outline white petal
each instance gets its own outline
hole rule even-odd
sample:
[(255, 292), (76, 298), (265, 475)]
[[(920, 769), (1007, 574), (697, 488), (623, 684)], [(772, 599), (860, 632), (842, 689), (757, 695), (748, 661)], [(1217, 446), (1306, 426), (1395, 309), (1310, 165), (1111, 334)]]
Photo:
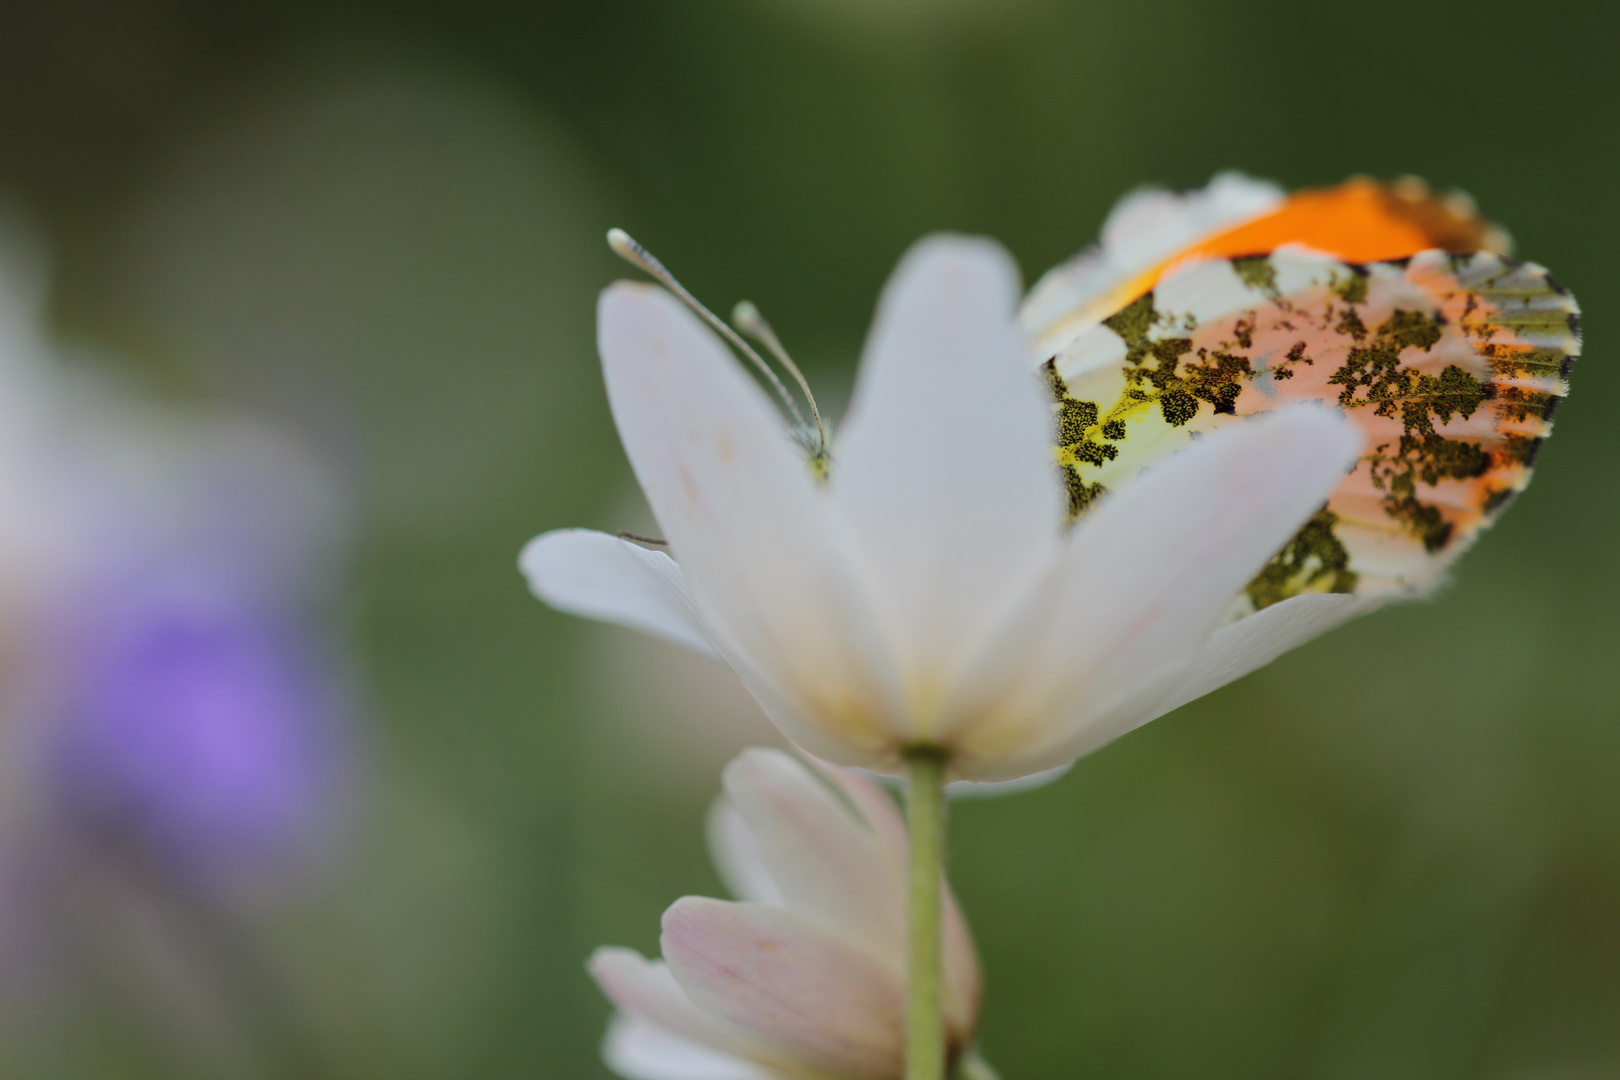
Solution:
[(793, 913), (763, 905), (685, 897), (665, 912), (662, 950), (676, 979), (695, 1003), (810, 1066), (856, 1080), (891, 1080), (900, 1074), (903, 1056), (903, 979), (894, 970)]
[[(723, 880), (738, 898), (789, 908), (865, 945), (897, 971), (903, 970), (908, 848), (905, 823), (892, 796), (866, 774), (813, 762), (807, 764), (779, 750), (752, 749), (744, 752), (726, 771), (727, 796), (717, 801), (710, 815), (710, 847)], [(948, 1022), (954, 1038), (965, 1043), (976, 1027), (982, 987), (976, 950), (961, 910), (947, 885), (944, 946)]]
[(631, 463), (683, 573), (694, 605), (719, 650), (791, 737), (841, 759), (859, 762), (887, 756), (897, 737), (884, 723), (898, 713), (888, 648), (854, 579), (849, 551), (802, 451), (792, 443), (779, 414), (719, 341), (673, 298), (658, 288), (620, 283), (604, 292), (599, 308), (599, 341), (613, 414)]
[(1307, 595), (1284, 600), (1213, 633), (1197, 655), (1167, 663), (1096, 710), (1085, 724), (1074, 728), (1065, 742), (1050, 746), (1021, 765), (1026, 769), (1050, 760), (1069, 760), (1090, 752), (1132, 730), (1271, 662), (1283, 653), (1354, 617), (1379, 607), (1385, 598), (1336, 595)]
[(903, 970), (905, 950), (905, 848), (902, 834), (900, 851), (891, 851), (877, 831), (841, 800), (832, 787), (789, 753), (772, 749), (748, 749), (725, 769), (723, 781), (727, 799), (748, 827), (758, 852), (781, 896), (783, 907), (822, 925), (857, 944), (898, 971)]
[(989, 241), (937, 236), (917, 244), (902, 261), (884, 292), (862, 364), (850, 414), (835, 448), (831, 485), (899, 634), (910, 669), (911, 700), (924, 730), (945, 678), (1054, 547), (1065, 509), (1051, 448), (1052, 409), (1014, 317), (1018, 274), (1006, 252)]
[(1162, 666), (1123, 691), (1100, 701), (1084, 701), (1082, 718), (1078, 723), (1072, 715), (1066, 723), (1051, 724), (1047, 740), (1033, 739), (994, 761), (967, 762), (966, 773), (988, 777), (993, 782), (1005, 777), (1044, 775), (1057, 767), (1068, 767), (1078, 758), (1090, 753), (1167, 712), (1164, 705), (1185, 678), (1192, 662), (1192, 657), (1184, 656)]
[(942, 940), (942, 960), (944, 983), (944, 1008), (948, 1032), (954, 1045), (968, 1045), (976, 1031), (982, 1002), (982, 974), (974, 940), (954, 893), (947, 885), (944, 894)]
[(1075, 335), (1118, 309), (1118, 291), (1142, 274), (1201, 239), (1272, 210), (1285, 196), (1273, 185), (1230, 172), (1217, 175), (1206, 188), (1180, 194), (1153, 188), (1133, 192), (1115, 206), (1103, 228), (1099, 243), (1047, 273), (1031, 291), (1022, 311), (1023, 321), (1042, 359), (1056, 352)]
[(607, 534), (581, 528), (550, 531), (529, 541), (519, 557), (519, 566), (535, 595), (554, 608), (577, 615), (614, 622), (661, 636), (723, 663), (694, 611), (680, 568), (666, 555)]
[(660, 961), (649, 961), (630, 949), (607, 947), (597, 949), (588, 961), (587, 969), (605, 995), (626, 1015), (642, 1018), (686, 1040), (696, 1042), (720, 1052), (759, 1062), (769, 1062), (775, 1055), (719, 1017), (695, 1004), (677, 981), (667, 965)]
[(1050, 769), (1005, 781), (983, 782), (960, 780), (949, 783), (946, 787), (947, 796), (953, 799), (997, 798), (1002, 796), (1040, 788), (1056, 781), (1069, 773), (1074, 765), (1072, 761)]
[(640, 1017), (621, 1013), (613, 1019), (603, 1042), (602, 1053), (608, 1067), (628, 1080), (777, 1080), (777, 1075), (758, 1065), (684, 1038)]
[(786, 903), (760, 851), (760, 847), (748, 825), (723, 793), (711, 805), (706, 824), (706, 832), (711, 858), (722, 881), (735, 899), (783, 907)]
[(1065, 593), (1076, 602), (1062, 610), (1051, 640), (1058, 654), (1071, 650), (1096, 655), (1107, 686), (1124, 687), (1170, 659), (1198, 649), (1230, 607), (1233, 598), (1314, 513), (1357, 460), (1363, 439), (1339, 413), (1312, 406), (1289, 408), (1207, 436), (1199, 444), (1144, 473), (1132, 488), (1078, 527), (1064, 562)]
[(1167, 712), (1215, 690), (1271, 662), (1279, 656), (1357, 616), (1379, 607), (1384, 597), (1357, 597), (1346, 595), (1303, 595), (1289, 598), (1243, 618), (1213, 634), (1174, 695), (1167, 699), (1161, 710)]
[(988, 780), (1012, 779), (996, 759), (1016, 760), (1026, 769), (1056, 767), (1065, 759), (1030, 753), (1042, 745), (1061, 746), (1079, 740), (1098, 709), (1191, 662), (1241, 589), (1323, 502), (1359, 454), (1361, 438), (1337, 413), (1300, 405), (1211, 433), (1142, 475), (1134, 485), (1098, 506), (1077, 528), (1051, 579), (1032, 595), (1028, 609), (979, 666), (964, 694), (957, 738), (962, 778)]

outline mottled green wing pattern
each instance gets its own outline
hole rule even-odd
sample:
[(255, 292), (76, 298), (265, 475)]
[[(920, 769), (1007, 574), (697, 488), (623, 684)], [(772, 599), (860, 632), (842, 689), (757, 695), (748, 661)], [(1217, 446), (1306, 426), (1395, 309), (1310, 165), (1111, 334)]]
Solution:
[(1072, 341), (1044, 364), (1058, 414), (1058, 460), (1068, 486), (1071, 514), (1079, 518), (1102, 494), (1128, 486), (1141, 470), (1224, 423), (1289, 404), (1314, 401), (1343, 410), (1366, 434), (1367, 451), (1322, 509), (1248, 586), (1236, 615), (1304, 593), (1409, 594), (1424, 592), (1526, 483), (1579, 346), (1578, 306), (1542, 267), (1486, 253), (1459, 255), (1427, 250), (1405, 260), (1355, 265), (1300, 247), (1285, 246), (1266, 256), (1193, 262), (1165, 274), (1155, 288)]

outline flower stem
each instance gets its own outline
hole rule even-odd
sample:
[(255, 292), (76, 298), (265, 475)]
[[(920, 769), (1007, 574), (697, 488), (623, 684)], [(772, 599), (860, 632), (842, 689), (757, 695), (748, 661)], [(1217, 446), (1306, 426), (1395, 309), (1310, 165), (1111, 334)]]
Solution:
[(944, 1028), (941, 944), (944, 818), (944, 780), (947, 755), (937, 748), (913, 748), (906, 755), (908, 787), (907, 810), (910, 857), (910, 912), (908, 932), (908, 968), (906, 1080), (943, 1080), (946, 1063), (946, 1037)]

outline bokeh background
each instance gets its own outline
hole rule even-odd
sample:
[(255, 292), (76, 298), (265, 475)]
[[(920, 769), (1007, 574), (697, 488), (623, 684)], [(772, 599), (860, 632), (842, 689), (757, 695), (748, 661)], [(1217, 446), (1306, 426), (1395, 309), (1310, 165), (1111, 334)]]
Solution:
[[(1061, 0), (323, 0), (15, 0), (0, 6), (0, 190), (25, 242), (5, 257), (50, 272), (41, 314), (54, 370), (93, 369), (171, 433), (203, 415), (272, 431), (329, 490), (281, 505), (200, 503), (190, 525), (229, 518), (243, 535), (206, 533), (221, 576), (264, 561), (257, 538), (326, 522), (294, 616), (273, 605), (322, 676), (284, 676), (288, 648), (207, 605), (188, 607), (174, 679), (244, 656), (223, 695), (288, 776), (261, 783), (233, 749), (128, 768), (70, 742), (71, 769), (17, 749), (1, 814), (16, 902), (0, 908), (17, 942), (0, 974), (0, 1073), (16, 1078), (594, 1078), (606, 1008), (581, 967), (597, 943), (656, 950), (657, 915), (678, 895), (719, 890), (701, 845), (701, 816), (731, 753), (774, 737), (727, 676), (661, 645), (554, 614), (528, 597), (513, 562), (529, 535), (562, 524), (634, 529), (646, 520), (608, 420), (592, 343), (593, 295), (617, 275), (601, 234), (625, 226), (717, 309), (753, 298), (831, 402), (843, 398), (879, 286), (908, 242), (939, 228), (998, 236), (1032, 278), (1088, 242), (1114, 199), (1142, 182), (1192, 186), (1229, 167), (1297, 186), (1411, 173), (1467, 190), (1584, 301), (1587, 350), (1533, 485), (1434, 601), (1374, 615), (1100, 751), (1048, 789), (955, 808), (952, 870), (989, 967), (984, 1049), (1008, 1079), (1083, 1076), (1131, 1080), (1592, 1080), (1620, 1076), (1620, 431), (1610, 342), (1620, 336), (1620, 75), (1614, 5), (1593, 2)], [(169, 812), (222, 825), (175, 841), (211, 867), (269, 828), (276, 871), (215, 887), (136, 837), (108, 775)], [(29, 746), (64, 713), (32, 699), (7, 720)], [(292, 740), (262, 732), (315, 709), (325, 734)], [(162, 801), (231, 765), (199, 806)], [(247, 589), (255, 614), (295, 587)]]

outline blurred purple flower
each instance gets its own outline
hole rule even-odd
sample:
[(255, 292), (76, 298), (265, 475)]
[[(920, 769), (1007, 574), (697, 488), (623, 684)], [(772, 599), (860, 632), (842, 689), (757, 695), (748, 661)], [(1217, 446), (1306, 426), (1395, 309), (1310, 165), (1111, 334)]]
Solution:
[(92, 609), (75, 642), (74, 683), (48, 740), (49, 795), (66, 822), (155, 863), (157, 869), (180, 876), (184, 885), (212, 890), (262, 888), (317, 861), (339, 827), (351, 764), (343, 706), (328, 661), (307, 625), (252, 595), (173, 580), (126, 590)]
[(329, 469), (286, 434), (224, 410), (162, 406), (95, 364), (63, 363), (42, 327), (43, 280), (34, 266), (7, 249), (0, 260), (0, 734), (0, 893), (34, 877), (70, 877), (81, 858), (114, 855), (143, 876), (214, 904), (269, 897), (332, 862), (354, 799), (356, 730), (335, 651), (319, 620), (347, 539), (344, 501)]
[(356, 801), (359, 737), (340, 652), (322, 624), (347, 538), (344, 498), (329, 469), (286, 434), (223, 410), (159, 405), (104, 368), (61, 362), (41, 326), (42, 281), (10, 264), (0, 220), (0, 1047), (36, 1030), (35, 1017), (71, 1014), (76, 993), (123, 999), (213, 1075), (316, 1075), (315, 1059), (264, 933), (266, 909), (304, 894), (341, 860)]

